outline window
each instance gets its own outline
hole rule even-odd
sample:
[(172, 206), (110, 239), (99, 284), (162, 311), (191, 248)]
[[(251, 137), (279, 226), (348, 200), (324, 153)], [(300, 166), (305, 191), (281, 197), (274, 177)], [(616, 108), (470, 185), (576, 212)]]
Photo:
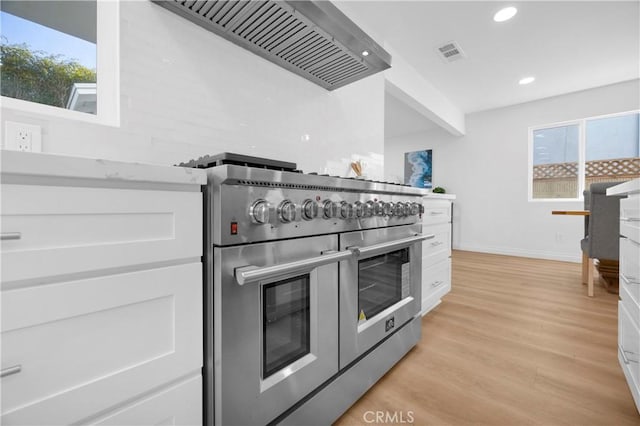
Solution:
[(28, 1), (2, 0), (0, 4), (1, 54), (0, 66), (2, 106), (25, 111), (114, 125), (118, 124), (118, 103), (119, 99), (118, 80), (118, 2), (97, 0), (75, 1), (48, 0), (44, 1)]
[(624, 181), (640, 177), (640, 115), (637, 111), (600, 117), (596, 117), (553, 125), (530, 128), (529, 158), (529, 200), (548, 200), (552, 199), (575, 200), (582, 198), (582, 191), (592, 183), (599, 182)]

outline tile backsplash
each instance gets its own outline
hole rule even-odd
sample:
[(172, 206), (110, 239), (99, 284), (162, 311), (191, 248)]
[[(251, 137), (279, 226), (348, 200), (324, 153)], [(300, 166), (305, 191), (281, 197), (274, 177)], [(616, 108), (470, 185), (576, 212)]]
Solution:
[(120, 127), (111, 127), (2, 108), (2, 120), (23, 121), (42, 125), (42, 152), (126, 161), (173, 164), (203, 155), (228, 151), (295, 162), (304, 172), (329, 170), (331, 174), (349, 175), (349, 162), (361, 159), (370, 165), (368, 176), (379, 179), (383, 178), (384, 126), (384, 75), (378, 74), (331, 92), (317, 86), (177, 16), (152, 2), (122, 1), (120, 7), (120, 52), (121, 110)]

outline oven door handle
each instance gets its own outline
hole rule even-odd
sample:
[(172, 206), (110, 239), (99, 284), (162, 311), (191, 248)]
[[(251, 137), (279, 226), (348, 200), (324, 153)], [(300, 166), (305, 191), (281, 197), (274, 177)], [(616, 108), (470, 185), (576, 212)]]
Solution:
[(377, 244), (365, 247), (347, 247), (351, 250), (355, 251), (357, 256), (373, 256), (386, 253), (394, 250), (403, 248), (422, 241), (435, 238), (435, 234), (416, 234), (415, 236), (398, 240)]
[(345, 260), (355, 255), (353, 250), (347, 250), (346, 251), (334, 252), (311, 258), (280, 264), (262, 267), (250, 265), (251, 266), (240, 267), (235, 269), (235, 276), (236, 280), (239, 285), (275, 278), (283, 275), (297, 273), (305, 273), (317, 267)]

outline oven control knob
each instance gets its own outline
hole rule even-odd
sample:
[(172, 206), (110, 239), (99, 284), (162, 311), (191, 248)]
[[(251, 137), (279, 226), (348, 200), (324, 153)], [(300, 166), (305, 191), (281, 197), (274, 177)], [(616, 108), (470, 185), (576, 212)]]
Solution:
[(306, 220), (311, 220), (317, 217), (318, 213), (318, 206), (316, 202), (310, 199), (303, 200), (301, 211), (302, 218)]
[(363, 216), (366, 217), (370, 217), (374, 215), (374, 202), (372, 201), (368, 201), (364, 204), (363, 209)]
[(382, 203), (382, 213), (380, 213), (384, 216), (388, 216), (392, 214), (393, 207), (393, 203)]
[(362, 202), (358, 201), (356, 201), (353, 206), (354, 217), (359, 218), (361, 218), (364, 214), (364, 206), (365, 206)]
[(254, 202), (251, 206), (249, 210), (249, 214), (251, 219), (253, 223), (260, 224), (266, 224), (269, 220), (269, 209), (268, 202), (263, 199), (259, 199)]
[(373, 207), (372, 211), (374, 216), (379, 216), (383, 215), (383, 202), (373, 202), (372, 208)]
[(418, 203), (414, 202), (412, 204), (411, 202), (409, 214), (415, 216), (419, 214), (420, 212), (420, 206)]
[(348, 219), (352, 217), (353, 217), (353, 207), (350, 203), (343, 201), (340, 205), (340, 217), (343, 219)]
[(405, 204), (401, 202), (397, 203), (396, 203), (393, 209), (394, 210), (393, 214), (396, 216), (400, 217), (401, 216), (405, 216)]
[(286, 223), (294, 221), (296, 216), (296, 207), (294, 203), (289, 200), (283, 200), (279, 205), (277, 209), (278, 214), (280, 221)]
[(323, 216), (325, 219), (329, 219), (335, 217), (337, 214), (337, 204), (327, 199), (323, 201), (322, 206)]

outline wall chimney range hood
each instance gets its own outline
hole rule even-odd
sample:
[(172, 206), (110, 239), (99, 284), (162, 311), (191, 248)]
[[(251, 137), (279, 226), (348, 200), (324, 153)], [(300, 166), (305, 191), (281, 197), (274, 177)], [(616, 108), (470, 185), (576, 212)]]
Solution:
[(288, 1), (280, 0), (151, 0), (157, 4), (281, 66), (329, 90), (338, 88), (391, 67), (391, 56), (335, 6), (327, 0)]

